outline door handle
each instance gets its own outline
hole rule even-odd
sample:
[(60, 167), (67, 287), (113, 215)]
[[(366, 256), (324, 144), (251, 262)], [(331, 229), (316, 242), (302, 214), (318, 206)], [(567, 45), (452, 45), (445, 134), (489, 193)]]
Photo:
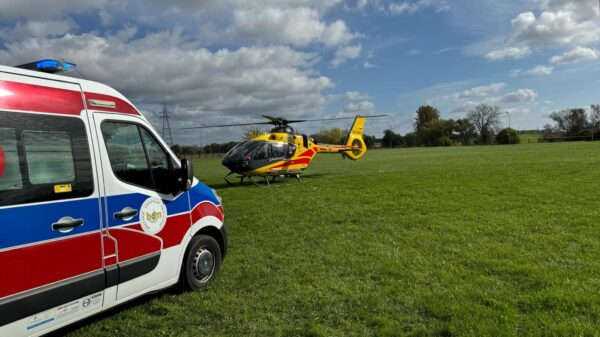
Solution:
[(52, 224), (52, 230), (57, 231), (63, 233), (67, 233), (71, 231), (75, 228), (80, 226), (84, 224), (84, 220), (82, 219), (75, 219), (71, 217), (63, 217), (56, 222)]
[(130, 207), (126, 207), (119, 211), (114, 213), (113, 215), (115, 219), (119, 219), (127, 221), (128, 220), (130, 220), (139, 213), (138, 212), (137, 210)]

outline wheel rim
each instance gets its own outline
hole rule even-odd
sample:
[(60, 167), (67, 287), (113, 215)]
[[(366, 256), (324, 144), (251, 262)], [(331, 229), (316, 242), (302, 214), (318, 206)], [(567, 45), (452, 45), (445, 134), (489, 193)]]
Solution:
[(204, 282), (211, 278), (214, 271), (215, 262), (213, 253), (205, 248), (200, 248), (194, 256), (193, 265), (193, 275), (196, 280), (200, 282)]

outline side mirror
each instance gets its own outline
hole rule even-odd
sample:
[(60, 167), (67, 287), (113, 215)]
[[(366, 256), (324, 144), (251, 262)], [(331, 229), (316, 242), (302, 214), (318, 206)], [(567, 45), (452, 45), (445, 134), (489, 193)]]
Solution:
[(193, 174), (193, 167), (192, 162), (185, 158), (181, 160), (181, 187), (183, 191), (187, 191), (187, 190), (191, 189), (194, 177)]

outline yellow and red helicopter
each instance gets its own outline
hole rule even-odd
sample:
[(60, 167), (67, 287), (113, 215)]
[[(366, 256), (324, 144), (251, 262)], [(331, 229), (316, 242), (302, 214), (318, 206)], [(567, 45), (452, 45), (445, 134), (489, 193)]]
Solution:
[[(270, 132), (252, 138), (236, 145), (223, 156), (222, 164), (231, 171), (224, 178), (227, 183), (232, 183), (226, 178), (233, 174), (238, 174), (242, 184), (245, 177), (258, 186), (253, 177), (263, 177), (269, 186), (269, 176), (274, 182), (276, 177), (287, 176), (293, 176), (300, 182), (300, 176), (309, 165), (317, 153), (341, 153), (343, 157), (358, 161), (366, 152), (367, 148), (363, 138), (363, 134), (366, 118), (383, 117), (387, 115), (361, 116), (342, 118), (336, 118), (301, 120), (288, 120), (284, 118), (262, 115), (270, 121), (265, 122), (204, 126), (188, 128), (189, 129), (224, 127), (271, 124), (275, 126)], [(305, 122), (342, 120), (354, 118), (354, 121), (349, 131), (345, 145), (319, 144), (313, 139), (303, 134), (296, 134), (293, 128), (288, 124)]]

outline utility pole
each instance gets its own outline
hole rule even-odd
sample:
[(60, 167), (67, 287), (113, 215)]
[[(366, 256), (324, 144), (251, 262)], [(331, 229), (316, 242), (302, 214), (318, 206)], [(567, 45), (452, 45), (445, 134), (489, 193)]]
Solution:
[[(508, 115), (509, 129), (513, 129), (511, 127), (510, 112), (508, 111), (506, 111), (507, 117)], [(508, 133), (509, 143), (511, 146), (512, 142), (510, 131), (512, 130), (508, 130)]]
[(173, 146), (173, 140), (171, 132), (170, 124), (169, 119), (169, 113), (167, 108), (166, 103), (163, 103), (163, 109), (162, 107), (161, 117), (163, 121), (162, 126), (162, 138), (166, 141), (169, 146)]

